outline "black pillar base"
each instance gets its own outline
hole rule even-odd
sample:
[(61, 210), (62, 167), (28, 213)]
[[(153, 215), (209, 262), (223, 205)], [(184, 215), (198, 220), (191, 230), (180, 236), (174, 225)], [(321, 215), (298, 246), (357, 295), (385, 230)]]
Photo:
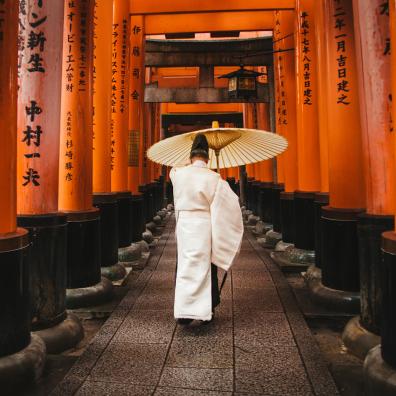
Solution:
[(343, 342), (349, 352), (361, 359), (364, 360), (367, 355), (371, 349), (375, 347), (381, 343), (381, 339), (379, 335), (373, 333), (366, 329), (362, 324), (359, 316), (355, 316), (348, 322), (343, 332), (342, 337)]
[(0, 357), (0, 379), (1, 393), (5, 395), (12, 395), (30, 385), (37, 382), (41, 376), (43, 372), (46, 360), (46, 348), (43, 340), (38, 335), (32, 335), (26, 347), (16, 353), (6, 356)]
[(95, 193), (93, 197), (93, 205), (100, 210), (100, 223), (101, 245), (101, 274), (111, 280), (118, 280), (124, 278), (126, 274), (125, 268), (118, 263), (118, 216), (117, 195), (114, 193)]
[(273, 219), (272, 210), (272, 188), (274, 184), (270, 182), (264, 182), (260, 184), (258, 194), (258, 214), (263, 222), (270, 224), (272, 224)]
[(272, 216), (273, 230), (274, 232), (281, 233), (281, 215), (280, 196), (281, 194), (284, 190), (284, 185), (282, 184), (274, 184), (272, 188), (272, 212), (273, 218)]
[(281, 192), (280, 197), (281, 219), (282, 241), (289, 244), (294, 243), (295, 239), (295, 221), (294, 198), (294, 192)]
[(360, 310), (360, 291), (357, 225), (358, 216), (363, 210), (336, 209), (327, 206), (322, 208), (322, 219), (321, 223), (322, 231), (322, 246), (323, 250), (322, 261), (322, 277), (321, 281), (315, 282), (310, 289), (312, 298), (317, 302), (333, 310), (357, 314)]
[(358, 245), (357, 228), (358, 220), (358, 216), (363, 210), (338, 209), (327, 206), (322, 208), (322, 245), (323, 249), (322, 264), (322, 277), (324, 286), (337, 290), (349, 292), (359, 292), (360, 288)]
[[(94, 208), (84, 212), (67, 212), (68, 228), (67, 261), (67, 297), (66, 304), (68, 308), (73, 308), (82, 307), (85, 301), (84, 296), (87, 289), (96, 288), (101, 281), (101, 264), (100, 243), (101, 239), (100, 232), (100, 213), (98, 209)], [(108, 288), (112, 288), (111, 281), (105, 288), (99, 287), (103, 292), (97, 293), (91, 293), (93, 297), (89, 299), (90, 305), (99, 305), (111, 300), (112, 296), (111, 292), (105, 292)]]
[(382, 234), (394, 228), (394, 220), (393, 216), (378, 216), (366, 214), (359, 215), (358, 224), (359, 256), (360, 266), (361, 315), (361, 324), (369, 331), (380, 336), (381, 316), (381, 305), (382, 289), (381, 285), (382, 267), (382, 254), (381, 250)]
[(30, 316), (30, 289), (29, 238), (28, 231), (19, 228), (16, 233), (0, 240), (0, 267), (1, 271), (0, 284), (0, 379), (1, 391), (5, 394), (13, 394), (18, 389), (25, 385), (36, 381), (41, 375), (44, 367), (46, 354), (44, 342), (38, 337), (30, 334), (31, 321)]
[(31, 242), (30, 259), (32, 294), (31, 306), (32, 330), (42, 334), (48, 353), (59, 353), (76, 345), (84, 336), (82, 325), (76, 317), (74, 321), (67, 317), (65, 298), (66, 294), (67, 264), (66, 252), (67, 248), (67, 218), (65, 214), (59, 213), (41, 215), (18, 216), (18, 225), (29, 230)]
[(66, 298), (66, 304), (68, 309), (75, 309), (101, 305), (107, 303), (113, 298), (114, 294), (114, 290), (112, 282), (108, 278), (102, 277), (100, 282), (94, 285), (87, 287), (71, 289), (67, 289)]
[(295, 223), (295, 237), (294, 244), (296, 248), (309, 251), (315, 251), (315, 209), (314, 205), (315, 199), (315, 192), (296, 191), (294, 195)]
[(382, 234), (382, 247), (383, 257), (380, 281), (380, 290), (382, 291), (381, 300), (381, 328), (382, 358), (386, 363), (396, 369), (396, 317), (395, 313), (396, 301), (396, 233), (392, 231), (389, 231)]
[(23, 229), (19, 228), (16, 233), (8, 238), (4, 238), (0, 239), (0, 267), (1, 271), (0, 282), (0, 358), (9, 355), (13, 354), (27, 347), (30, 342), (31, 317), (30, 312), (30, 273), (29, 252), (30, 244), (28, 231)]
[(58, 354), (74, 347), (84, 338), (84, 330), (80, 320), (78, 317), (69, 313), (63, 321), (53, 326), (33, 332), (37, 335), (44, 341), (46, 348), (47, 354)]
[(144, 195), (133, 195), (131, 202), (131, 212), (132, 234), (132, 242), (138, 242), (142, 240), (142, 234), (145, 230), (146, 219), (145, 218), (144, 199)]
[(396, 368), (389, 365), (383, 358), (381, 353), (382, 349), (380, 345), (372, 349), (367, 356), (364, 363), (365, 395), (369, 396), (373, 395), (384, 396), (394, 396), (396, 393)]
[(315, 198), (314, 206), (315, 214), (315, 260), (316, 260), (315, 264), (317, 268), (321, 268), (322, 256), (322, 230), (321, 225), (322, 209), (324, 206), (328, 206), (329, 202), (329, 193), (316, 193)]
[(118, 213), (118, 235), (119, 241), (118, 248), (125, 248), (131, 245), (132, 241), (132, 225), (130, 220), (131, 218), (131, 200), (132, 196), (130, 191), (123, 192), (117, 192), (116, 194)]

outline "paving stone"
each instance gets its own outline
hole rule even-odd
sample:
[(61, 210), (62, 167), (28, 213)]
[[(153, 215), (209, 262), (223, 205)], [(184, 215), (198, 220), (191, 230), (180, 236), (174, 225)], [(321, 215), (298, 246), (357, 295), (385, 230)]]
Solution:
[(209, 339), (205, 337), (199, 337), (192, 339), (189, 337), (176, 338), (173, 342), (167, 358), (166, 365), (170, 367), (211, 368), (233, 368), (233, 346), (232, 331), (224, 337), (213, 336)]
[(249, 395), (260, 394), (271, 396), (308, 396), (313, 395), (309, 382), (303, 369), (299, 369), (297, 370), (292, 367), (284, 367), (288, 359), (283, 358), (285, 364), (279, 369), (275, 367), (276, 363), (268, 359), (266, 369), (259, 369), (255, 371), (251, 371), (244, 369), (235, 369), (235, 383), (236, 391), (249, 394)]
[(91, 373), (91, 380), (147, 385), (156, 385), (161, 373), (161, 370), (165, 360), (167, 349), (167, 345), (163, 344), (141, 344), (116, 342), (112, 342), (94, 368)]
[(262, 271), (253, 273), (249, 271), (233, 271), (232, 279), (233, 281), (233, 286), (237, 288), (250, 288), (248, 289), (254, 288), (259, 289), (267, 287), (275, 287), (275, 286), (269, 273)]
[(196, 390), (180, 388), (160, 387), (159, 386), (154, 394), (154, 396), (230, 396), (233, 394), (230, 392), (205, 391), (200, 390)]
[(277, 293), (275, 288), (250, 289), (244, 288), (234, 288), (233, 292), (234, 300), (234, 309), (238, 311), (239, 310), (245, 311), (248, 310), (254, 311), (256, 310), (270, 312), (283, 312), (283, 307), (280, 301)]
[(159, 385), (167, 387), (185, 388), (201, 390), (226, 391), (232, 392), (233, 388), (233, 369), (209, 369), (187, 368), (172, 368), (166, 367), (163, 371)]
[(146, 343), (163, 343), (168, 344), (171, 340), (176, 323), (173, 314), (173, 310), (133, 310), (127, 317), (114, 337), (114, 342)]
[(140, 386), (135, 385), (137, 384), (129, 384), (113, 383), (97, 381), (87, 380), (77, 393), (76, 396), (149, 396), (153, 394), (154, 390), (154, 386), (150, 387)]
[(286, 316), (282, 313), (271, 313), (256, 311), (235, 312), (235, 326), (234, 331), (235, 341), (235, 345), (244, 348), (267, 347), (265, 346), (271, 345), (276, 348), (280, 346), (294, 346), (296, 345), (288, 322)]
[(134, 309), (139, 310), (168, 310), (173, 309), (174, 301), (174, 293), (166, 293), (162, 290), (156, 290), (149, 293), (145, 293), (140, 296), (134, 305)]

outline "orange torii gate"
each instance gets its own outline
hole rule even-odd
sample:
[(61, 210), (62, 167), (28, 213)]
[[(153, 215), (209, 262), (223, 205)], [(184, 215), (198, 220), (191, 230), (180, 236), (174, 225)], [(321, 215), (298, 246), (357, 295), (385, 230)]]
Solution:
[(57, 353), (75, 346), (83, 337), (83, 329), (78, 317), (67, 314), (65, 301), (67, 276), (67, 215), (58, 212), (58, 199), (61, 93), (61, 79), (62, 65), (59, 61), (62, 56), (64, 2), (60, 0), (40, 4), (35, 1), (27, 1), (24, 7), (20, 6), (20, 20), (19, 39), (21, 43), (19, 54), (18, 131), (18, 180), (18, 224), (30, 230), (32, 245), (31, 253), (32, 305), (32, 330), (37, 331), (45, 342), (49, 353)]
[[(0, 55), (2, 60), (0, 64), (0, 123), (3, 139), (0, 151), (0, 162), (1, 168), (4, 173), (0, 183), (1, 192), (0, 201), (1, 212), (0, 223), (0, 255), (2, 266), (2, 275), (0, 279), (0, 354), (2, 386), (2, 391), (11, 393), (18, 386), (40, 376), (44, 368), (45, 358), (45, 343), (36, 335), (30, 335), (31, 324), (30, 309), (30, 266), (28, 253), (30, 245), (27, 229), (17, 228), (17, 187), (17, 95), (18, 85), (17, 76), (18, 54), (18, 2), (11, 0), (0, 1)], [(5, 370), (3, 362), (7, 362)]]

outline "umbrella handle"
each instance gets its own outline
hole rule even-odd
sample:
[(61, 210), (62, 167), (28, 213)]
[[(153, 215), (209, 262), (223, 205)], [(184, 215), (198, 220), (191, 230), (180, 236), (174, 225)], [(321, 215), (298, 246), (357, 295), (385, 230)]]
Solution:
[(220, 150), (215, 150), (216, 159), (217, 169), (217, 173), (220, 173), (219, 168), (219, 158)]

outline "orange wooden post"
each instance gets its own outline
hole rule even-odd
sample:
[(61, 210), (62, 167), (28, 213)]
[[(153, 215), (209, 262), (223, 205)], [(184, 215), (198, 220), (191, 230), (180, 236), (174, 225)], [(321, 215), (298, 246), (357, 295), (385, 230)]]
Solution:
[[(315, 251), (315, 193), (320, 191), (320, 156), (318, 110), (318, 78), (315, 30), (315, 14), (314, 10), (315, 0), (297, 0), (297, 4), (295, 20), (296, 32), (296, 49), (295, 53), (296, 59), (297, 103), (297, 151), (298, 189), (294, 195), (295, 229), (295, 236), (294, 243), (297, 250)], [(313, 253), (304, 253), (299, 251), (299, 263), (304, 267), (309, 263), (313, 263)], [(295, 250), (291, 252), (295, 258)]]
[(143, 156), (144, 140), (144, 127), (143, 123), (145, 71), (144, 68), (144, 16), (132, 16), (130, 22), (131, 22), (130, 45), (130, 79), (129, 98), (130, 102), (129, 115), (129, 138), (128, 177), (129, 189), (134, 193), (138, 193), (139, 189), (139, 184), (142, 184), (144, 176), (143, 175), (144, 170), (143, 167), (144, 160)]
[[(65, 2), (62, 74), (62, 89), (60, 139), (59, 181), (59, 210), (66, 212), (68, 217), (68, 288), (67, 305), (72, 308), (86, 304), (89, 299), (104, 299), (111, 296), (111, 283), (103, 278), (101, 282), (100, 270), (101, 264), (99, 210), (93, 207), (93, 110), (93, 89), (92, 85), (93, 57), (94, 0), (75, 0), (71, 2)], [(90, 295), (90, 289), (85, 289), (82, 294), (79, 289), (92, 286), (100, 282), (99, 295)]]
[[(0, 128), (2, 132), (3, 140), (0, 149), (0, 164), (3, 174), (0, 183), (1, 192), (0, 197), (1, 216), (0, 221), (0, 258), (2, 265), (2, 274), (0, 278), (0, 320), (2, 324), (0, 332), (0, 375), (6, 383), (2, 383), (3, 389), (19, 384), (25, 379), (18, 375), (21, 363), (19, 359), (9, 368), (10, 359), (7, 355), (12, 355), (26, 348), (31, 348), (30, 356), (35, 360), (27, 365), (27, 374), (33, 378), (40, 375), (43, 369), (45, 356), (45, 348), (42, 341), (35, 336), (31, 340), (30, 331), (30, 287), (28, 253), (29, 239), (27, 229), (17, 228), (16, 215), (17, 201), (16, 197), (17, 183), (17, 91), (18, 87), (17, 76), (18, 52), (18, 2), (11, 0), (0, 1)], [(16, 375), (10, 375), (15, 367)], [(36, 346), (38, 354), (32, 352)]]
[[(382, 236), (382, 243), (383, 259), (382, 266), (383, 274), (381, 286), (382, 286), (382, 310), (381, 314), (383, 319), (381, 326), (381, 348), (376, 348), (375, 353), (371, 354), (366, 360), (367, 364), (369, 383), (377, 394), (394, 393), (395, 389), (394, 385), (389, 386), (389, 381), (390, 375), (394, 375), (394, 371), (396, 366), (394, 337), (396, 332), (394, 318), (395, 290), (394, 286), (396, 281), (395, 270), (396, 244), (396, 231), (387, 231)], [(392, 119), (394, 124), (396, 118), (396, 108), (395, 104), (396, 92), (396, 53), (394, 45), (396, 42), (396, 4), (395, 0), (389, 0), (389, 6), (390, 28), (390, 41), (392, 46), (391, 57), (391, 86), (393, 102), (392, 109)], [(378, 375), (378, 364), (385, 368), (384, 374)], [(396, 141), (394, 138), (393, 145), (393, 150), (394, 158), (396, 155)], [(394, 199), (392, 211), (395, 215), (396, 203)], [(394, 177), (396, 170), (394, 167), (393, 174), (393, 186), (396, 181)], [(379, 378), (379, 380), (374, 380), (374, 377)], [(395, 160), (392, 165), (395, 167)], [(379, 357), (381, 353), (382, 359)], [(388, 47), (385, 47), (386, 52)]]
[(361, 116), (365, 179), (366, 185), (366, 213), (359, 216), (358, 223), (359, 250), (360, 268), (361, 308), (360, 317), (353, 318), (347, 325), (343, 335), (344, 344), (352, 351), (359, 351), (360, 340), (356, 338), (356, 334), (360, 334), (367, 339), (371, 338), (372, 342), (365, 352), (378, 344), (381, 331), (381, 299), (385, 286), (382, 285), (383, 263), (381, 251), (381, 233), (393, 229), (394, 220), (393, 216), (395, 197), (394, 137), (392, 131), (390, 98), (392, 93), (390, 84), (391, 70), (391, 63), (389, 33), (389, 13), (388, 4), (380, 0), (361, 0), (354, 2), (354, 12), (355, 30), (359, 75), (360, 112)]
[[(65, 300), (66, 292), (66, 272), (67, 262), (65, 253), (67, 244), (66, 215), (58, 212), (59, 153), (61, 94), (61, 79), (62, 65), (59, 61), (62, 56), (64, 5), (62, 0), (41, 3), (33, 0), (26, 2), (20, 9), (20, 20), (19, 39), (21, 43), (19, 54), (18, 136), (18, 224), (31, 230), (32, 246), (31, 264), (32, 292), (32, 329), (42, 337), (47, 346), (49, 353), (57, 353), (76, 345), (84, 337), (80, 321), (74, 316), (67, 316)], [(60, 332), (58, 328), (63, 328), (66, 324), (72, 332)]]
[(326, 24), (326, 17), (325, 0), (319, 0), (314, 2), (315, 22), (315, 32), (317, 76), (318, 125), (319, 131), (320, 174), (320, 190), (315, 196), (315, 200), (314, 204), (315, 208), (315, 266), (312, 266), (308, 271), (317, 272), (312, 276), (319, 276), (317, 268), (321, 268), (322, 247), (321, 236), (321, 217), (322, 207), (329, 205), (329, 174), (328, 151), (328, 138), (329, 128), (328, 123), (329, 119), (328, 108), (328, 87), (329, 83), (328, 78), (322, 78), (322, 76), (328, 76), (329, 67), (328, 42)]
[(122, 262), (130, 263), (140, 256), (140, 250), (136, 249), (136, 245), (130, 246), (133, 239), (133, 229), (135, 222), (132, 216), (132, 207), (133, 205), (131, 193), (128, 188), (128, 140), (129, 118), (129, 90), (130, 70), (129, 66), (130, 36), (130, 28), (129, 5), (128, 0), (113, 0), (113, 21), (112, 44), (112, 60), (111, 65), (112, 69), (111, 80), (111, 118), (112, 122), (111, 135), (111, 191), (117, 194), (118, 212), (119, 256), (119, 260)]
[(111, 97), (112, 89), (112, 58), (113, 50), (112, 46), (113, 34), (113, 2), (108, 0), (95, 0), (95, 7), (93, 81), (93, 203), (101, 212), (100, 228), (101, 232), (101, 274), (111, 280), (118, 280), (123, 278), (126, 273), (125, 267), (118, 262), (119, 231), (118, 222), (118, 209), (117, 194), (111, 192), (112, 143), (113, 138), (112, 109)]
[[(294, 191), (298, 189), (297, 137), (296, 104), (296, 90), (295, 57), (293, 51), (275, 53), (274, 58), (275, 62), (276, 104), (276, 118), (277, 132), (285, 137), (288, 141), (289, 146), (285, 153), (281, 154), (278, 159), (278, 170), (280, 175), (284, 174), (284, 192), (281, 193), (281, 217), (282, 221), (281, 226), (283, 243), (293, 243), (295, 238), (294, 227)], [(294, 35), (294, 13), (282, 11), (276, 11), (274, 17), (274, 47), (275, 51), (279, 51), (294, 48), (295, 44)]]
[[(329, 116), (329, 170), (330, 206), (322, 208), (322, 229), (323, 245), (322, 268), (322, 287), (317, 288), (316, 294), (335, 306), (353, 311), (359, 309), (359, 265), (357, 243), (357, 215), (364, 210), (366, 202), (364, 180), (362, 146), (362, 138), (359, 107), (358, 84), (353, 15), (352, 8), (352, 0), (340, 0), (339, 2), (329, 1), (326, 11), (326, 24), (328, 28), (329, 58), (330, 65), (329, 74), (328, 106)], [(344, 294), (337, 291), (342, 291), (348, 293), (348, 299), (343, 298)]]
[(113, 47), (112, 64), (112, 95), (111, 93), (113, 131), (112, 148), (112, 163), (111, 184), (113, 192), (123, 192), (128, 191), (128, 136), (129, 114), (129, 91), (130, 69), (129, 67), (130, 35), (129, 0), (114, 0), (113, 13), (113, 38), (112, 43)]

